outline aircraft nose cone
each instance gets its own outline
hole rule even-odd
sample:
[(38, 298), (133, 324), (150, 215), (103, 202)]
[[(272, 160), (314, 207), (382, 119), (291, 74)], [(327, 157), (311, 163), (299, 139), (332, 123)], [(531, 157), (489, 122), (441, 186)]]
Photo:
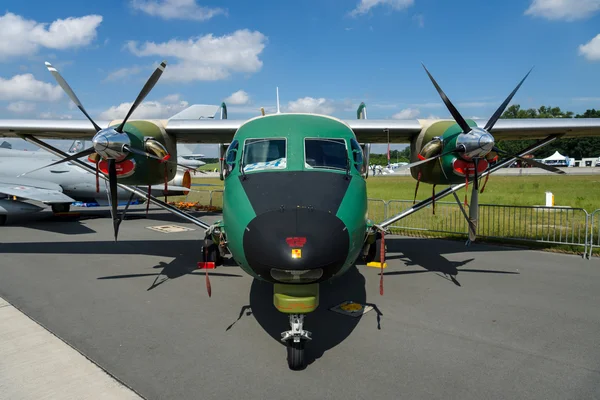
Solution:
[(488, 133), (483, 133), (479, 140), (479, 144), (480, 148), (486, 152), (490, 152), (491, 151), (493, 147), (495, 142), (493, 137), (492, 135)]
[(344, 223), (332, 213), (307, 208), (290, 209), (269, 211), (259, 215), (249, 223), (244, 234), (243, 243), (244, 252), (250, 268), (264, 279), (274, 283), (306, 283), (323, 281), (332, 277), (340, 270), (348, 256), (350, 237)]

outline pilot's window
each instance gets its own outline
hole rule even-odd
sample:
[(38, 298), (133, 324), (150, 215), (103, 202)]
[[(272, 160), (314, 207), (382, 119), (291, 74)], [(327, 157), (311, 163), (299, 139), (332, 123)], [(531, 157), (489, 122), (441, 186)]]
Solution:
[(264, 138), (262, 139), (247, 139), (245, 142), (243, 156), (243, 168), (245, 172), (260, 170), (282, 169), (286, 169), (286, 139), (280, 138)]
[(239, 145), (239, 142), (235, 139), (230, 145), (227, 150), (226, 155), (226, 160), (225, 170), (227, 174), (232, 171), (235, 167), (235, 162), (237, 157), (237, 153)]
[(351, 139), (351, 147), (353, 156), (353, 160), (355, 167), (359, 172), (363, 172), (364, 169), (362, 163), (363, 165), (363, 153), (362, 149), (359, 144), (355, 139)]
[(346, 144), (344, 139), (328, 139), (322, 138), (318, 139), (305, 139), (305, 168), (319, 168), (332, 169), (347, 170), (348, 166), (348, 156)]

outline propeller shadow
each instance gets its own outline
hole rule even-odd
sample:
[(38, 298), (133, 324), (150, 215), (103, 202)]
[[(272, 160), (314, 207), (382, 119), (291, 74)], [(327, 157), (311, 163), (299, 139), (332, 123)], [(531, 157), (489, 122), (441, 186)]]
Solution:
[(390, 260), (397, 259), (403, 262), (407, 267), (417, 266), (423, 268), (414, 270), (387, 271), (383, 274), (388, 276), (417, 274), (421, 273), (432, 272), (441, 277), (450, 281), (460, 287), (460, 283), (456, 278), (459, 272), (465, 272), (518, 275), (519, 272), (504, 270), (490, 270), (470, 268), (461, 268), (471, 263), (476, 259), (472, 257), (461, 261), (450, 261), (441, 254), (445, 254), (480, 251), (490, 251), (515, 250), (508, 247), (473, 244), (467, 248), (460, 242), (447, 240), (431, 239), (395, 238), (386, 239), (387, 253), (386, 259)]

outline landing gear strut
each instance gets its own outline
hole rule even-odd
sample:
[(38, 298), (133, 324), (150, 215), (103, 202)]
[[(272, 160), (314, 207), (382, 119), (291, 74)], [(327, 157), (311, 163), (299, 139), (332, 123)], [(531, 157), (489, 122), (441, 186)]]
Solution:
[(282, 332), (282, 341), (287, 343), (288, 364), (290, 369), (295, 370), (300, 370), (306, 367), (304, 353), (305, 342), (312, 339), (311, 336), (311, 332), (303, 330), (304, 314), (290, 314), (289, 317), (291, 330)]

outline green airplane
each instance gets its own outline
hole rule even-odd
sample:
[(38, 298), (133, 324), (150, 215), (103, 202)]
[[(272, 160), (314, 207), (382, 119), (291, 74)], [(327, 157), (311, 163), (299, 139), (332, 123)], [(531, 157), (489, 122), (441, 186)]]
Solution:
[[(0, 136), (23, 138), (69, 161), (108, 182), (115, 239), (127, 208), (119, 215), (116, 198), (117, 187), (121, 187), (205, 229), (203, 240), (196, 250), (201, 252), (203, 266), (220, 265), (228, 255), (247, 273), (256, 279), (273, 283), (273, 307), (289, 316), (290, 330), (283, 332), (281, 340), (287, 344), (289, 367), (295, 370), (305, 368), (304, 349), (312, 334), (304, 329), (304, 317), (318, 307), (320, 285), (342, 275), (359, 260), (384, 262), (386, 229), (395, 222), (448, 195), (454, 196), (469, 224), (469, 242), (476, 239), (479, 180), (519, 159), (558, 173), (564, 171), (522, 158), (560, 137), (600, 136), (600, 119), (498, 120), (525, 79), (520, 83), (487, 121), (465, 120), (429, 73), (430, 78), (452, 116), (452, 120), (371, 120), (366, 118), (366, 107), (361, 103), (355, 120), (342, 120), (324, 115), (280, 113), (278, 104), (276, 113), (242, 121), (228, 120), (226, 106), (222, 106), (221, 119), (151, 120), (130, 120), (131, 115), (156, 84), (166, 66), (164, 61), (153, 73), (122, 121), (94, 121), (67, 83), (53, 66), (47, 63), (47, 67), (59, 84), (88, 120), (0, 120)], [(146, 193), (140, 186), (154, 185), (171, 180), (176, 172), (176, 147), (177, 143), (219, 143), (224, 194), (222, 220), (209, 224)], [(448, 187), (405, 211), (376, 224), (368, 218), (366, 183), (371, 143), (410, 143), (412, 161), (407, 166), (417, 181)], [(94, 146), (70, 156), (40, 139), (51, 138), (92, 140)], [(539, 139), (535, 145), (498, 161), (497, 140), (524, 139)], [(471, 182), (472, 186), (471, 202), (467, 213), (455, 192)], [(86, 156), (96, 162), (96, 169), (78, 159)]]

